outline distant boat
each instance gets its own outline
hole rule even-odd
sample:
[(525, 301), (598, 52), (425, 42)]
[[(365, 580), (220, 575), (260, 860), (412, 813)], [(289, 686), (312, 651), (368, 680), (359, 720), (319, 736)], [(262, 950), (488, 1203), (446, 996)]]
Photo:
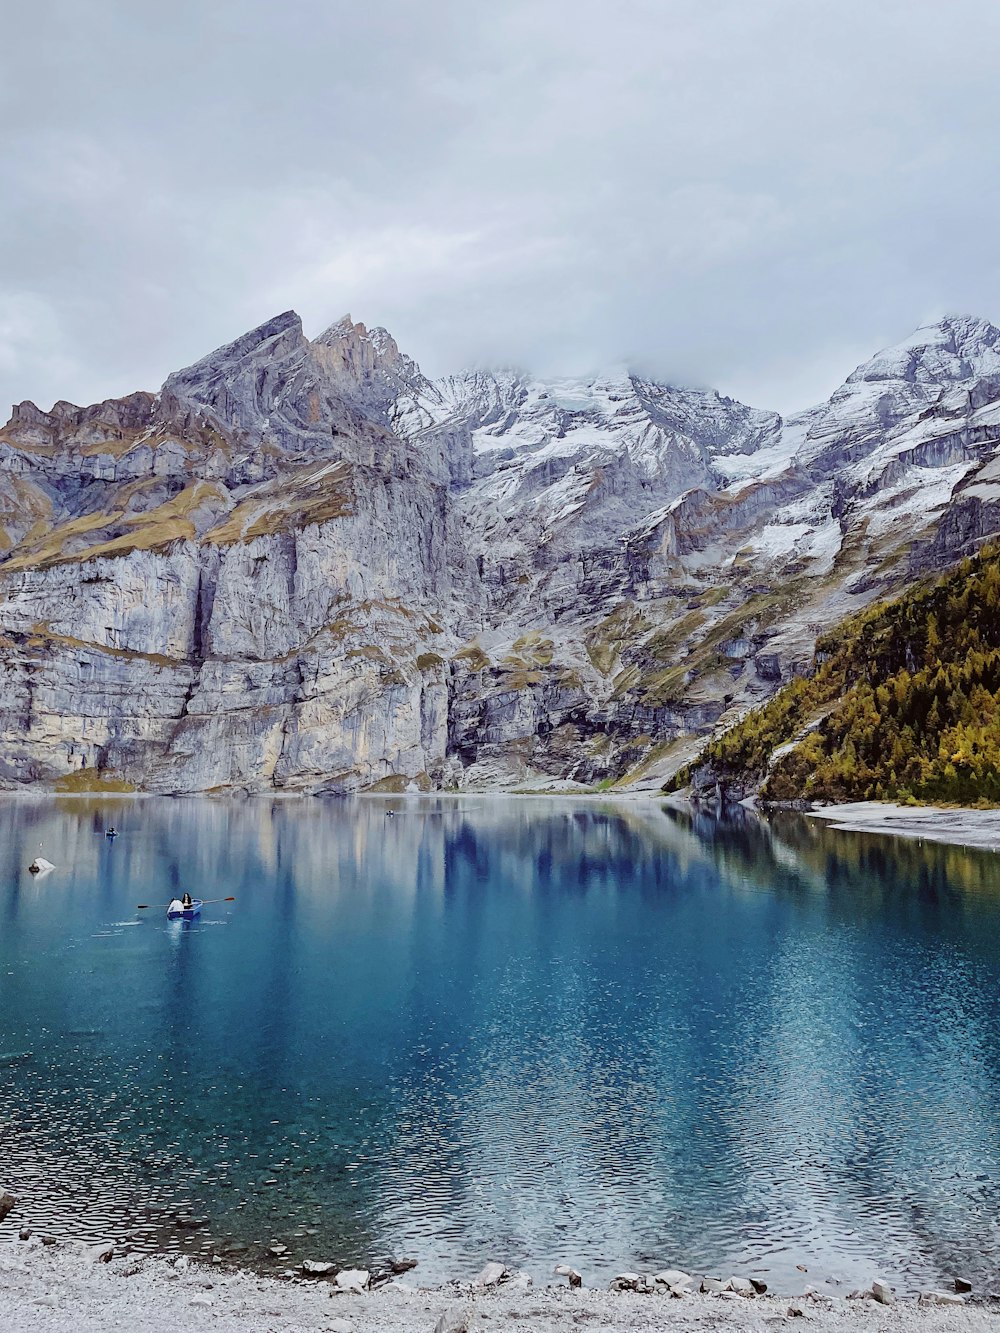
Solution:
[(117, 830), (113, 826), (105, 832), (105, 836), (112, 839), (118, 836)]
[(43, 875), (48, 873), (55, 869), (55, 865), (43, 857), (40, 856), (35, 858), (28, 868), (29, 872), (34, 875)]

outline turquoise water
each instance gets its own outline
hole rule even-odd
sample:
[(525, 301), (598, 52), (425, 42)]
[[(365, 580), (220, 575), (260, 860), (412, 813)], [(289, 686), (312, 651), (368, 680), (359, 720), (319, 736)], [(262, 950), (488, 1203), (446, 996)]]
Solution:
[[(653, 802), (623, 806), (593, 800), (109, 801), (0, 800), (0, 1179), (24, 1198), (0, 1235), (27, 1223), (57, 1235), (131, 1236), (135, 1244), (263, 1261), (270, 1242), (289, 1246), (281, 1266), (309, 1257), (368, 1263), (409, 1255), (426, 1281), (467, 1275), (493, 1256), (545, 1277), (557, 1261), (574, 1263), (593, 1281), (648, 1263), (765, 1274), (784, 1291), (816, 1279), (852, 1284), (881, 1270), (905, 1287), (954, 1273), (992, 1273), (1000, 1259), (1000, 876), (992, 855), (837, 832), (805, 820), (690, 820)], [(135, 908), (187, 888), (208, 898), (236, 895), (189, 924)], [(38, 848), (58, 869), (39, 881), (25, 871)], [(122, 829), (114, 844), (102, 837), (108, 821)]]

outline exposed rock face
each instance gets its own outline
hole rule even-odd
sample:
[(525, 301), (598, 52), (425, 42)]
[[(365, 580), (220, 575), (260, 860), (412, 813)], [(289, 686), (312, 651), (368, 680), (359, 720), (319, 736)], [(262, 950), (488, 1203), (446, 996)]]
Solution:
[(809, 661), (816, 632), (843, 614), (972, 548), (1000, 526), (1000, 332), (982, 320), (944, 320), (860, 367), (828, 403), (788, 421), (705, 391), (669, 388), (627, 374), (578, 382), (479, 372), (430, 383), (384, 331), (342, 320), (311, 342), (289, 311), (168, 379), (158, 395), (143, 393), (89, 407), (17, 405), (0, 441), (0, 783), (51, 781), (86, 787), (96, 773), (161, 792), (288, 789), (312, 792), (661, 778), (689, 756), (694, 738), (733, 719)]

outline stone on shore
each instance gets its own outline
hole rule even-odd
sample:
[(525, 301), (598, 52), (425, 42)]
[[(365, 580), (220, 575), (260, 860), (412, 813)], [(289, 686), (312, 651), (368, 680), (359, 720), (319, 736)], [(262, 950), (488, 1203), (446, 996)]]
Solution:
[(579, 1272), (568, 1265), (560, 1264), (554, 1268), (555, 1275), (566, 1277), (570, 1288), (580, 1288), (582, 1285), (582, 1276)]
[(411, 1270), (417, 1266), (417, 1259), (405, 1259), (390, 1260), (390, 1268), (392, 1273), (398, 1276)]
[(17, 1203), (17, 1199), (8, 1191), (0, 1186), (0, 1222), (2, 1222), (15, 1207)]
[(956, 1293), (936, 1290), (921, 1292), (918, 1298), (918, 1306), (961, 1306), (965, 1304), (964, 1296)]
[(968, 1280), (957, 1276), (954, 1280), (954, 1288), (956, 1293), (971, 1293), (973, 1289), (972, 1283)]
[(498, 1285), (510, 1276), (509, 1270), (505, 1265), (495, 1262), (488, 1262), (473, 1281), (473, 1287), (479, 1289), (488, 1289)]
[(448, 1309), (442, 1314), (434, 1328), (434, 1333), (471, 1333), (478, 1327), (478, 1321), (474, 1310), (466, 1307), (455, 1306)]
[(301, 1271), (305, 1276), (314, 1277), (325, 1277), (334, 1271), (336, 1266), (333, 1262), (309, 1260), (305, 1260), (301, 1265)]
[(704, 1294), (720, 1294), (726, 1290), (726, 1284), (722, 1280), (710, 1277), (704, 1277), (700, 1285), (700, 1291)]
[(620, 1291), (634, 1291), (638, 1290), (643, 1280), (639, 1274), (635, 1273), (624, 1273), (616, 1276), (609, 1285), (609, 1290)]
[(369, 1270), (353, 1269), (345, 1269), (337, 1274), (335, 1282), (335, 1291), (342, 1293), (361, 1293), (368, 1289), (370, 1278)]
[(693, 1279), (690, 1275), (680, 1270), (669, 1269), (654, 1274), (653, 1282), (667, 1286), (671, 1289), (677, 1289), (684, 1290), (690, 1288)]
[(729, 1290), (745, 1298), (752, 1298), (757, 1294), (753, 1285), (750, 1280), (740, 1277), (732, 1277), (729, 1281)]
[(110, 1263), (114, 1255), (114, 1241), (105, 1241), (92, 1244), (81, 1242), (75, 1243), (74, 1247), (85, 1262), (92, 1263)]
[(895, 1295), (893, 1289), (889, 1284), (879, 1280), (874, 1280), (871, 1286), (871, 1293), (874, 1300), (879, 1303), (885, 1305), (892, 1305), (895, 1301)]

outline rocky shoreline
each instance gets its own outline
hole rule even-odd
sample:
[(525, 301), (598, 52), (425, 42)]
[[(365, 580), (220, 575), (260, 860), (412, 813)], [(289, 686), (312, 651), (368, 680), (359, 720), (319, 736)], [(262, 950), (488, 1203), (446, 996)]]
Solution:
[(22, 1231), (20, 1240), (0, 1246), (0, 1285), (5, 1333), (100, 1333), (120, 1326), (141, 1333), (211, 1329), (261, 1333), (410, 1333), (467, 1333), (492, 1327), (538, 1333), (563, 1333), (583, 1327), (612, 1330), (762, 1329), (774, 1322), (802, 1318), (820, 1327), (841, 1327), (846, 1320), (867, 1330), (922, 1326), (973, 1333), (997, 1326), (1000, 1299), (991, 1293), (976, 1293), (959, 1277), (948, 1290), (925, 1291), (915, 1298), (898, 1300), (889, 1283), (875, 1279), (866, 1289), (838, 1297), (807, 1285), (803, 1294), (791, 1298), (768, 1293), (765, 1283), (751, 1277), (699, 1277), (674, 1269), (621, 1274), (605, 1289), (587, 1288), (579, 1271), (560, 1264), (549, 1285), (536, 1287), (528, 1276), (491, 1261), (471, 1280), (424, 1288), (413, 1280), (405, 1260), (375, 1285), (370, 1272), (306, 1260), (295, 1273), (275, 1278), (187, 1259), (130, 1254), (109, 1243), (55, 1242)]

